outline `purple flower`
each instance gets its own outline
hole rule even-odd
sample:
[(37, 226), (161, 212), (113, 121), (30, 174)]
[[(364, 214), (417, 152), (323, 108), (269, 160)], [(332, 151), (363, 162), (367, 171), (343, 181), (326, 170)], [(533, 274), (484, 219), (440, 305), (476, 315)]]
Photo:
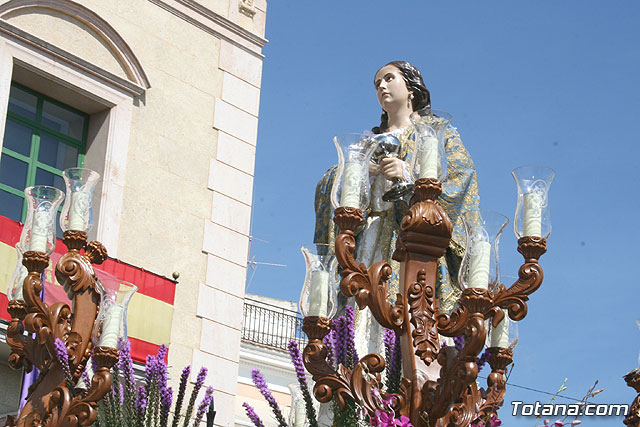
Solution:
[(169, 387), (162, 390), (160, 394), (160, 427), (166, 427), (167, 425), (169, 415), (173, 396), (173, 391), (171, 387)]
[(477, 359), (476, 363), (478, 368), (478, 372), (482, 371), (481, 370), (488, 361), (491, 355), (486, 349), (485, 349), (482, 355)]
[(89, 389), (91, 386), (91, 380), (89, 376), (88, 371), (85, 365), (85, 368), (82, 373), (81, 376), (81, 378), (83, 382), (87, 389)]
[(130, 417), (133, 417), (135, 413), (135, 409), (133, 404), (135, 400), (136, 390), (136, 383), (134, 375), (132, 358), (131, 355), (131, 346), (129, 340), (126, 340), (121, 348), (118, 365), (122, 374), (124, 382), (124, 389), (125, 407)]
[(90, 359), (91, 365), (90, 365), (92, 369), (93, 373), (97, 372), (99, 368), (97, 363), (92, 353), (92, 355)]
[(454, 345), (457, 350), (460, 351), (463, 349), (465, 342), (465, 336), (463, 335), (458, 335), (460, 336), (453, 337)]
[(296, 374), (305, 403), (306, 414), (311, 427), (318, 427), (317, 421), (316, 412), (309, 392), (305, 370), (303, 365), (303, 361), (296, 340), (291, 340), (288, 345), (288, 347), (291, 359), (296, 371)]
[(135, 407), (137, 415), (139, 425), (143, 425), (145, 417), (146, 410), (147, 408), (146, 391), (144, 386), (140, 385), (137, 390), (137, 398), (135, 403)]
[(252, 407), (246, 402), (244, 402), (242, 406), (244, 407), (248, 417), (251, 420), (255, 427), (264, 427), (264, 425), (256, 413), (253, 407)]
[(176, 404), (174, 410), (174, 417), (172, 427), (177, 427), (179, 420), (180, 416), (179, 416), (185, 394), (186, 388), (190, 374), (191, 370), (191, 366), (189, 365), (183, 369), (181, 376)]
[(394, 393), (399, 391), (402, 377), (401, 352), (400, 337), (392, 330), (385, 330), (384, 341), (385, 347), (387, 378), (387, 392)]
[(57, 361), (60, 363), (63, 372), (69, 389), (72, 394), (74, 389), (73, 382), (73, 378), (70, 370), (69, 361), (68, 351), (66, 345), (59, 337), (54, 340), (54, 348)]
[(270, 406), (278, 422), (280, 427), (287, 427), (287, 424), (278, 405), (269, 388), (263, 376), (259, 370), (253, 368), (252, 373), (252, 379), (254, 383)]
[(355, 346), (354, 326), (354, 322), (355, 312), (353, 307), (348, 304), (345, 308), (345, 314), (343, 328), (344, 326), (344, 337), (346, 345), (346, 357), (349, 368), (353, 368), (359, 360)]
[(346, 345), (344, 335), (343, 337), (344, 331), (343, 325), (344, 321), (344, 316), (340, 316), (332, 322), (334, 345), (335, 356), (335, 360), (337, 365), (342, 364), (346, 364), (345, 353)]
[(207, 387), (206, 392), (205, 390), (205, 395), (202, 400), (198, 407), (196, 412), (196, 416), (194, 421), (194, 425), (197, 426), (199, 425), (204, 415), (204, 414), (212, 400), (213, 391), (213, 387)]
[(190, 398), (185, 415), (185, 427), (187, 426), (193, 412), (193, 410), (199, 391), (202, 387), (206, 378), (208, 371), (206, 367), (201, 367), (201, 368), (197, 376), (195, 385), (192, 391)]
[(327, 360), (330, 365), (335, 368), (337, 365), (335, 355), (335, 332), (333, 329), (323, 338), (323, 342), (327, 350)]
[(124, 390), (123, 386), (121, 382), (118, 382), (118, 388), (117, 392), (118, 400), (121, 408), (124, 404)]

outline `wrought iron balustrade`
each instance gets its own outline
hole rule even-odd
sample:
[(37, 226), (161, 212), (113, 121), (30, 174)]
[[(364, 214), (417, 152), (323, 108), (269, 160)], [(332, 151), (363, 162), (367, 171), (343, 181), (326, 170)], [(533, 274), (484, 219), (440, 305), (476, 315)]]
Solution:
[(243, 313), (243, 325), (241, 337), (243, 341), (279, 350), (287, 351), (287, 345), (292, 340), (296, 341), (300, 349), (304, 348), (307, 342), (306, 336), (302, 330), (303, 319), (297, 312), (262, 302), (246, 298)]

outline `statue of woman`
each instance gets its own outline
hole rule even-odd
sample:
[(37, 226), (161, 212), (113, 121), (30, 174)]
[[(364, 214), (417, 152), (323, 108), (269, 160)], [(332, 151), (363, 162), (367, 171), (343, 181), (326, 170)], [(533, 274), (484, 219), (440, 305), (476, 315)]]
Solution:
[[(394, 298), (399, 289), (398, 278), (399, 264), (391, 259), (402, 219), (408, 208), (407, 202), (403, 199), (386, 203), (381, 196), (390, 188), (392, 181), (405, 180), (409, 177), (409, 166), (415, 150), (415, 134), (410, 119), (411, 112), (431, 107), (430, 94), (419, 71), (410, 63), (403, 61), (393, 61), (384, 66), (375, 73), (374, 82), (377, 98), (382, 108), (381, 124), (372, 129), (377, 138), (395, 138), (399, 144), (398, 155), (390, 155), (370, 164), (371, 202), (365, 213), (365, 225), (358, 234), (357, 261), (369, 266), (374, 262), (383, 261), (390, 263), (394, 272), (390, 280), (390, 298)], [(461, 216), (463, 212), (480, 209), (476, 172), (471, 158), (463, 145), (458, 131), (451, 126), (445, 132), (445, 149), (447, 156), (447, 176), (443, 183), (443, 192), (438, 201), (449, 216), (453, 225), (452, 239), (446, 253), (439, 261), (436, 293), (440, 303), (440, 310), (449, 311), (453, 308), (460, 294), (456, 283), (458, 271), (464, 250), (464, 233)], [(336, 231), (332, 218), (333, 210), (330, 201), (330, 195), (336, 167), (328, 170), (317, 185), (315, 201), (316, 223), (314, 242), (334, 244)], [(383, 348), (383, 328), (372, 318), (369, 309), (356, 310), (354, 332), (358, 357), (373, 352), (381, 353)]]

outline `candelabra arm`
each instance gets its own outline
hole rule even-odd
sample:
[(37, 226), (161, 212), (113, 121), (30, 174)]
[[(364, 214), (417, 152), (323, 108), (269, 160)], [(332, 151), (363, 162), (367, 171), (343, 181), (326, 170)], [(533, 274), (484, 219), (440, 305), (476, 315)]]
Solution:
[(53, 390), (48, 401), (47, 416), (43, 427), (64, 426), (89, 426), (93, 424), (97, 417), (98, 402), (104, 397), (111, 387), (112, 381), (111, 367), (118, 361), (118, 350), (114, 348), (96, 347), (93, 356), (98, 366), (97, 370), (93, 375), (90, 388), (84, 396), (80, 395), (73, 397), (68, 387), (60, 386)]
[(54, 304), (50, 307), (41, 299), (40, 294), (43, 288), (42, 279), (42, 273), (49, 263), (49, 257), (45, 252), (28, 251), (24, 253), (23, 263), (29, 272), (23, 283), (23, 292), (26, 315), (24, 319), (24, 327), (28, 333), (35, 334), (35, 338), (28, 337), (23, 339), (25, 353), (31, 364), (35, 365), (40, 372), (47, 370), (51, 361), (51, 355), (55, 354), (54, 345), (55, 338), (62, 338), (70, 331), (71, 311), (68, 305), (61, 303)]
[(400, 332), (403, 328), (404, 316), (404, 302), (401, 295), (398, 295), (395, 306), (388, 301), (388, 280), (392, 273), (391, 267), (388, 263), (382, 262), (374, 263), (369, 269), (363, 264), (358, 264), (355, 258), (355, 254), (357, 246), (354, 231), (363, 221), (363, 212), (357, 209), (341, 207), (334, 211), (335, 221), (341, 231), (336, 239), (335, 247), (336, 255), (339, 264), (342, 268), (340, 286), (341, 292), (348, 297), (354, 297), (360, 309), (369, 307), (373, 316), (383, 327)]
[(26, 315), (26, 303), (22, 300), (12, 300), (9, 301), (7, 310), (11, 316), (11, 321), (7, 328), (6, 336), (6, 340), (11, 350), (9, 358), (9, 365), (16, 370), (24, 367), (29, 373), (32, 369), (32, 365), (26, 353), (23, 321)]
[(528, 309), (526, 302), (529, 298), (528, 296), (534, 292), (541, 286), (543, 279), (543, 271), (538, 262), (539, 257), (546, 252), (546, 239), (539, 237), (528, 236), (518, 239), (518, 251), (523, 255), (525, 262), (520, 268), (518, 274), (518, 280), (508, 288), (501, 284), (497, 288), (494, 292), (493, 303), (490, 311), (494, 313), (493, 322), (494, 328), (502, 320), (502, 316), (497, 312), (501, 311), (498, 308), (508, 309), (509, 317), (513, 320), (518, 321), (524, 319), (527, 313)]
[[(341, 409), (346, 409), (348, 401), (354, 401), (372, 416), (377, 409), (384, 410), (384, 403), (381, 398), (387, 395), (380, 391), (381, 387), (381, 378), (380, 373), (386, 368), (384, 358), (378, 354), (369, 354), (360, 359), (352, 371), (340, 364), (336, 370), (326, 361), (327, 351), (322, 339), (329, 333), (331, 322), (329, 318), (315, 317), (305, 317), (303, 324), (303, 330), (310, 339), (303, 352), (303, 361), (306, 369), (311, 374), (315, 384), (313, 391), (316, 399), (320, 402), (326, 403), (334, 399)], [(402, 386), (401, 391), (392, 395), (392, 405), (402, 413), (408, 413), (408, 408), (410, 385), (406, 380)]]
[[(103, 245), (95, 240), (87, 245), (87, 232), (75, 230), (66, 230), (64, 234), (64, 242), (69, 251), (61, 257), (56, 265), (55, 274), (58, 281), (63, 287), (68, 297), (74, 301), (74, 321), (67, 342), (70, 353), (70, 364), (75, 377), (80, 375), (88, 357), (88, 353), (91, 349), (90, 338), (99, 307), (99, 296), (95, 289), (95, 284), (97, 279), (91, 262), (101, 263), (107, 258), (107, 252)], [(81, 248), (85, 248), (85, 254), (80, 253)]]

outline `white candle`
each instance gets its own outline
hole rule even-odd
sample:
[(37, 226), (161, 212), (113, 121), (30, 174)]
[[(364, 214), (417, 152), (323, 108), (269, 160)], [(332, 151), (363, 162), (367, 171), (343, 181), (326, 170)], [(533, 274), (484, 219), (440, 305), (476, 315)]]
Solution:
[(50, 217), (48, 211), (35, 211), (34, 214), (31, 231), (30, 250), (35, 251), (46, 252), (47, 248), (48, 234), (50, 222)]
[(491, 335), (491, 347), (495, 347), (508, 348), (509, 344), (509, 320), (508, 315), (506, 310), (503, 311), (505, 315), (503, 320), (499, 322), (498, 327), (492, 328)]
[(119, 334), (123, 307), (115, 304), (108, 309), (107, 314), (102, 326), (102, 334), (100, 340), (100, 346), (107, 347), (116, 348)]
[(469, 288), (480, 288), (487, 289), (488, 287), (490, 262), (491, 244), (485, 241), (475, 241), (471, 250), (469, 264)]
[(80, 230), (85, 231), (89, 209), (89, 193), (82, 191), (78, 191), (71, 194), (71, 204), (69, 212), (69, 230)]
[(438, 154), (437, 150), (438, 142), (435, 137), (430, 136), (424, 138), (424, 149), (420, 153), (419, 161), (420, 169), (419, 178), (433, 178), (437, 179)]
[(360, 208), (360, 197), (362, 178), (362, 165), (358, 162), (346, 162), (344, 171), (342, 187), (341, 198), (341, 207), (347, 207)]
[(327, 312), (329, 277), (329, 273), (325, 271), (317, 270), (310, 272), (310, 285), (309, 308), (308, 315), (313, 316), (326, 317)]
[(542, 230), (541, 218), (542, 204), (542, 196), (537, 193), (528, 193), (524, 195), (524, 205), (523, 214), (524, 218), (523, 223), (523, 232), (524, 236), (541, 236)]
[(307, 418), (306, 413), (306, 408), (305, 403), (303, 399), (297, 398), (294, 402), (295, 419), (294, 423), (295, 427), (305, 427), (305, 422)]

